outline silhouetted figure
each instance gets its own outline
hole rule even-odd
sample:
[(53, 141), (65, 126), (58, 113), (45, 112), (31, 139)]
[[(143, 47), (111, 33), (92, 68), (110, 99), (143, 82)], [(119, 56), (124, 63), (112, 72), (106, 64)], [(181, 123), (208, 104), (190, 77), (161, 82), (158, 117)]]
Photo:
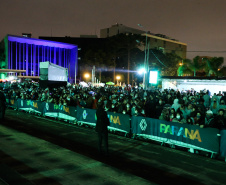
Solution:
[[(98, 149), (100, 154), (108, 155), (108, 131), (107, 126), (111, 125), (110, 124), (110, 122), (108, 118), (107, 113), (104, 108), (104, 102), (100, 102), (98, 105), (97, 111), (96, 112), (96, 116), (97, 118), (95, 131), (98, 133)], [(103, 150), (102, 147), (102, 143), (103, 145)]]

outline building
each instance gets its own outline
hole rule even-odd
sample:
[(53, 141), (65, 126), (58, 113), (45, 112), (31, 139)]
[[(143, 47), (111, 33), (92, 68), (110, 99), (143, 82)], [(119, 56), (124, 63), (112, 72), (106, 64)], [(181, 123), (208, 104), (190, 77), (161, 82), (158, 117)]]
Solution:
[[(39, 63), (48, 61), (52, 63), (63, 67), (68, 69), (68, 78), (69, 82), (74, 83), (76, 78), (77, 72), (77, 66), (78, 68), (77, 59), (78, 47), (75, 45), (57, 42), (44, 40), (18, 36), (8, 35), (2, 40), (0, 46), (5, 54), (5, 60), (0, 61), (0, 68), (3, 69), (14, 70), (26, 70), (26, 73), (21, 75), (24, 78), (35, 78), (39, 77), (40, 70), (39, 69)], [(6, 78), (8, 73), (1, 73), (1, 77), (2, 79)]]
[(105, 38), (97, 38), (97, 36), (95, 35), (82, 35), (79, 37), (72, 37), (68, 36), (62, 37), (56, 37), (40, 36), (39, 39), (41, 39), (59, 42), (67, 43), (72, 44), (76, 44), (78, 47), (78, 70), (77, 79), (78, 77), (81, 81), (82, 79), (83, 73), (86, 71), (91, 71), (93, 67), (94, 66), (90, 66), (90, 68), (87, 66), (82, 68), (81, 66), (82, 66), (81, 64), (83, 61), (85, 57), (86, 52), (91, 50), (94, 51), (95, 51), (101, 48), (104, 48), (107, 43), (107, 39)]
[(141, 34), (145, 33), (145, 31), (129, 27), (126, 26), (122, 24), (118, 24), (118, 23), (114, 25), (113, 25), (109, 28), (105, 28), (100, 30), (100, 38), (105, 38), (110, 37), (123, 33), (123, 34), (126, 33)]
[(144, 36), (147, 36), (149, 45), (149, 49), (156, 49), (160, 50), (164, 53), (174, 53), (179, 56), (183, 59), (187, 58), (186, 57), (187, 48), (187, 44), (185, 43), (180, 42), (175, 39), (171, 39), (171, 38), (162, 34), (158, 34), (150, 33), (149, 31), (145, 32), (145, 31), (129, 27), (126, 26), (122, 24), (115, 24), (117, 25), (113, 25), (109, 28), (105, 28), (100, 30), (100, 37), (103, 38), (111, 37), (118, 34), (125, 33), (123, 34), (129, 33), (136, 34), (140, 34)]
[(215, 92), (217, 95), (220, 91), (220, 93), (226, 92), (226, 77), (183, 77), (179, 76), (175, 77), (168, 77), (164, 76), (166, 77), (161, 77), (162, 85), (162, 90), (167, 89), (171, 89), (178, 90), (183, 91), (181, 90), (187, 91), (187, 90), (191, 91), (191, 89), (193, 89), (197, 91), (199, 93), (203, 91), (208, 90), (211, 94), (212, 96)]

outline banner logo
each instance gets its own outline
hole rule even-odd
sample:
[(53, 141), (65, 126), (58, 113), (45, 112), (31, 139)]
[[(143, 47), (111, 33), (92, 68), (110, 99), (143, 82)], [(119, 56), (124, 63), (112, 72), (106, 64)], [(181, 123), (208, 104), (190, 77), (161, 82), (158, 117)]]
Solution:
[(160, 132), (165, 134), (170, 133), (168, 134), (179, 136), (183, 135), (183, 137), (188, 138), (192, 140), (198, 139), (197, 140), (200, 142), (202, 142), (200, 134), (198, 129), (197, 128), (194, 132), (194, 130), (189, 130), (188, 128), (173, 126), (172, 125), (160, 124)]
[(110, 115), (110, 122), (112, 122), (112, 123), (121, 125), (120, 121), (119, 116), (116, 116)]
[(146, 120), (144, 119), (142, 119), (139, 125), (140, 125), (141, 130), (144, 131), (146, 130), (147, 126)]
[(56, 109), (60, 109), (59, 105), (54, 104), (54, 111)]
[(63, 110), (67, 113), (70, 114), (69, 107), (63, 106)]
[(86, 118), (88, 114), (86, 111), (87, 110), (84, 110), (82, 116), (83, 114), (83, 119), (87, 119)]
[(38, 103), (37, 102), (33, 102), (33, 107), (38, 109)]
[(10, 100), (10, 101), (13, 106), (15, 102), (13, 101), (15, 100)]

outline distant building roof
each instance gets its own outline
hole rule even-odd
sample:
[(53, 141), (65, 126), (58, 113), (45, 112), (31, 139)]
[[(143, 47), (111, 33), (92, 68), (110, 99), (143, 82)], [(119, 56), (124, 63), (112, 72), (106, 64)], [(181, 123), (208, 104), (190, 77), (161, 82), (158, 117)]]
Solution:
[(23, 43), (32, 44), (45, 46), (54, 47), (69, 49), (72, 49), (77, 47), (77, 46), (72, 44), (64, 43), (53, 41), (39, 39), (23, 37), (21, 36), (7, 35), (8, 39), (9, 41)]

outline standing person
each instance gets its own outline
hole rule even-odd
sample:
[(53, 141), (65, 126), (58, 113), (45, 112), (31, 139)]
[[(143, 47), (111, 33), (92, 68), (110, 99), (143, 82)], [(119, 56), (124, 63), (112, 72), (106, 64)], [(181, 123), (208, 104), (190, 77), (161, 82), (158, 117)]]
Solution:
[(207, 109), (210, 105), (210, 97), (207, 91), (206, 93), (203, 97), (204, 101), (204, 105)]
[[(111, 125), (110, 124), (110, 122), (108, 118), (107, 113), (104, 108), (104, 102), (102, 101), (98, 103), (98, 107), (96, 112), (96, 116), (97, 118), (95, 131), (98, 133), (98, 149), (100, 154), (108, 155), (108, 131), (107, 126)], [(102, 144), (103, 142), (103, 148), (104, 146), (103, 150), (105, 151), (102, 151)]]
[(1, 87), (0, 88), (0, 120), (3, 120), (4, 118), (6, 106), (6, 99), (4, 94), (2, 90), (4, 89)]

